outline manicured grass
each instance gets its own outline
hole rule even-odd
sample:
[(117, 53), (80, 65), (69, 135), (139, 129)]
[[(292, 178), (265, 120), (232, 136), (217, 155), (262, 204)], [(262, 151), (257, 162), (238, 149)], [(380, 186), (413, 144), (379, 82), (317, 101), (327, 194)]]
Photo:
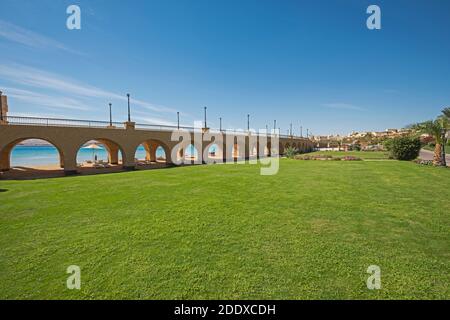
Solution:
[(334, 157), (338, 157), (353, 156), (358, 157), (362, 159), (388, 159), (389, 157), (389, 153), (387, 152), (375, 151), (318, 151), (310, 153), (307, 154), (312, 156), (325, 155), (330, 155)]
[[(0, 181), (0, 298), (50, 298), (89, 299), (112, 298), (155, 299), (387, 299), (450, 298), (450, 170), (417, 165), (408, 162), (384, 161), (364, 162), (303, 161), (283, 159), (277, 176), (260, 176), (258, 165), (218, 165), (183, 167), (170, 169), (29, 181)], [(81, 266), (81, 290), (66, 290), (66, 268), (70, 265)], [(382, 289), (371, 291), (366, 286), (368, 265), (381, 266)]]

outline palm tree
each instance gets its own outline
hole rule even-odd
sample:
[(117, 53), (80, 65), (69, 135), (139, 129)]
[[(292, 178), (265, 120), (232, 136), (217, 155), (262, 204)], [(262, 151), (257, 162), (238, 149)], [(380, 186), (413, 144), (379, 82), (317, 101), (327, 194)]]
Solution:
[(448, 119), (445, 117), (438, 117), (435, 121), (432, 120), (417, 124), (413, 125), (413, 129), (415, 129), (422, 133), (426, 133), (432, 136), (435, 140), (435, 146), (433, 164), (440, 166), (446, 166), (445, 159), (442, 155), (442, 149), (445, 142), (445, 135), (441, 134), (448, 128)]
[(448, 138), (448, 133), (450, 130), (450, 107), (449, 107), (442, 109), (442, 114), (444, 127), (442, 132), (443, 138), (442, 136), (443, 141), (443, 144), (442, 153), (444, 165), (446, 164), (446, 153), (445, 148), (447, 144)]
[(446, 119), (450, 119), (450, 107), (446, 107), (448, 108), (444, 108), (442, 111), (443, 115), (446, 117), (448, 118)]

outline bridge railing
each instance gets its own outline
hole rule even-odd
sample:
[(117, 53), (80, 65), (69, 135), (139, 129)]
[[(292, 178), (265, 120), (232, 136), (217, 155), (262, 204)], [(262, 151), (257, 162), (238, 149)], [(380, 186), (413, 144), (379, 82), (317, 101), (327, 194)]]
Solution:
[[(66, 119), (54, 118), (25, 117), (23, 116), (4, 116), (3, 119), (9, 124), (15, 125), (46, 126), (76, 127), (99, 128), (107, 128), (112, 126), (117, 129), (124, 129), (125, 127), (124, 123), (120, 122), (115, 122), (92, 120)], [(185, 126), (158, 125), (154, 124), (143, 124), (135, 123), (135, 129), (139, 130), (162, 131), (173, 131), (178, 129), (182, 129), (190, 131), (198, 130), (201, 131), (201, 128), (197, 128)], [(221, 132), (226, 134), (241, 135), (247, 135), (248, 131), (240, 129), (217, 129), (211, 128), (208, 130), (212, 133), (217, 133)], [(291, 136), (282, 134), (278, 134), (279, 138), (290, 138)], [(293, 138), (302, 138), (294, 136)]]
[(74, 127), (102, 128), (106, 128), (112, 125), (113, 126), (120, 129), (124, 129), (124, 124), (119, 122), (115, 122), (91, 120), (66, 119), (52, 118), (27, 117), (17, 116), (7, 116), (3, 118), (8, 124), (19, 125), (51, 126)]
[(166, 125), (148, 124), (144, 124), (136, 123), (135, 125), (135, 129), (142, 130), (161, 131), (173, 131), (179, 129), (177, 128), (182, 129), (190, 131), (194, 131), (194, 127), (183, 126), (177, 127), (179, 126)]

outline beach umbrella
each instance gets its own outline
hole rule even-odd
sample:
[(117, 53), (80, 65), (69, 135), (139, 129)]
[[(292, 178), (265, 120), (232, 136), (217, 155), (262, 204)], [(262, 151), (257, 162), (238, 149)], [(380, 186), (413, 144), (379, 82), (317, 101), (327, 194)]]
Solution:
[(103, 148), (95, 143), (93, 143), (85, 147), (82, 148), (87, 149), (92, 149), (93, 155), (93, 161), (96, 161), (94, 160), (95, 158), (95, 150), (98, 150), (103, 149)]

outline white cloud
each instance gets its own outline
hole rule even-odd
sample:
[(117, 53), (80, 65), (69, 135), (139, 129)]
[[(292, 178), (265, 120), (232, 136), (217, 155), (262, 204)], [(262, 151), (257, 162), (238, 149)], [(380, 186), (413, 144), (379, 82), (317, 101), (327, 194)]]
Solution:
[[(163, 118), (157, 117), (152, 116), (154, 115), (150, 115), (146, 112), (144, 112), (137, 110), (136, 109), (133, 113), (133, 120), (138, 122), (142, 124), (148, 124), (172, 126), (176, 126), (177, 122), (175, 121), (171, 121)], [(188, 126), (188, 125), (180, 123), (181, 126)]]
[(63, 44), (57, 41), (45, 36), (41, 35), (37, 33), (23, 28), (2, 20), (0, 20), (0, 37), (19, 44), (34, 48), (43, 49), (54, 49), (61, 50), (75, 54), (83, 54), (67, 47)]
[[(0, 79), (13, 82), (24, 86), (49, 90), (57, 92), (59, 96), (72, 96), (76, 98), (101, 98), (109, 101), (116, 100), (126, 102), (128, 98), (124, 95), (121, 95), (89, 85), (83, 84), (75, 80), (64, 77), (38, 69), (16, 64), (10, 65), (0, 65)], [(175, 113), (175, 110), (162, 106), (152, 104), (148, 102), (131, 98), (130, 101), (132, 104), (140, 106), (148, 110), (159, 112), (164, 112)], [(8, 94), (7, 90), (4, 94)]]
[(2, 86), (2, 88), (9, 97), (31, 104), (36, 105), (59, 109), (59, 108), (86, 111), (90, 109), (86, 105), (79, 101), (75, 99), (64, 97), (52, 96), (28, 90), (10, 87), (6, 87)]

